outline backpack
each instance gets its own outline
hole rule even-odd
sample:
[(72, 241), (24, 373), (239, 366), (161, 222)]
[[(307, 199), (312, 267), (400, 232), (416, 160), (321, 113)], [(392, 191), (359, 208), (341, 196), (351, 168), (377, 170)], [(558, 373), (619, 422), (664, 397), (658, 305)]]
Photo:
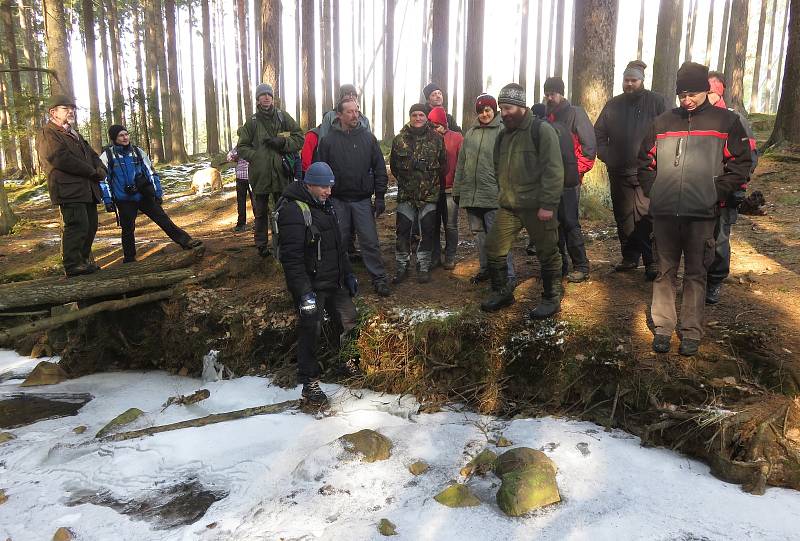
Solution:
[[(284, 173), (291, 179), (302, 179), (302, 169), (300, 153), (298, 152), (291, 152), (286, 154), (281, 154), (281, 163)], [(276, 115), (280, 124), (281, 131), (287, 131), (286, 129), (285, 116), (282, 110), (276, 108)], [(257, 117), (254, 114), (250, 119), (255, 121)]]
[[(282, 195), (276, 204), (275, 210), (272, 214), (271, 226), (272, 230), (272, 234), (273, 252), (276, 260), (280, 261), (280, 248), (278, 220), (280, 211), (291, 201)], [(294, 201), (300, 209), (302, 213), (304, 222), (306, 228), (307, 236), (309, 231), (314, 235), (319, 236), (319, 232), (313, 224), (311, 212), (309, 205), (305, 202), (297, 200)], [(317, 258), (321, 261), (321, 242), (317, 242)]]
[[(136, 145), (132, 145), (133, 150), (138, 158), (141, 168), (144, 174), (136, 174), (133, 180), (135, 188), (132, 193), (137, 191), (145, 198), (155, 199), (156, 192), (152, 177), (155, 173), (147, 168), (140, 150)], [(114, 177), (113, 168), (114, 160), (116, 156), (112, 149), (112, 145), (107, 145), (103, 150), (106, 156), (109, 169), (109, 176)], [(109, 185), (109, 191), (113, 200), (113, 187)]]
[(534, 120), (530, 132), (531, 138), (538, 153), (539, 149), (539, 130), (541, 122), (545, 122), (555, 129), (559, 142), (561, 156), (564, 169), (564, 187), (567, 188), (578, 186), (580, 182), (580, 178), (578, 173), (577, 160), (575, 156), (572, 135), (568, 127), (562, 121), (555, 121), (551, 122), (534, 116)]

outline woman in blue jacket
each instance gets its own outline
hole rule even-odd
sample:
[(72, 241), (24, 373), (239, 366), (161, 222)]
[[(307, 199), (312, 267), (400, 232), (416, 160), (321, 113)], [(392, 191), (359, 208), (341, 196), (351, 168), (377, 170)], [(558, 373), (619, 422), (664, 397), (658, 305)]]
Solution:
[(117, 212), (120, 227), (124, 259), (125, 263), (136, 261), (135, 230), (135, 220), (140, 211), (153, 220), (170, 238), (184, 249), (191, 249), (202, 244), (200, 240), (193, 239), (186, 231), (175, 225), (162, 208), (163, 193), (158, 174), (154, 171), (151, 161), (142, 149), (131, 144), (128, 130), (122, 125), (113, 125), (107, 130), (111, 144), (101, 153), (100, 158), (108, 170), (108, 175), (101, 185), (104, 204), (107, 212)]

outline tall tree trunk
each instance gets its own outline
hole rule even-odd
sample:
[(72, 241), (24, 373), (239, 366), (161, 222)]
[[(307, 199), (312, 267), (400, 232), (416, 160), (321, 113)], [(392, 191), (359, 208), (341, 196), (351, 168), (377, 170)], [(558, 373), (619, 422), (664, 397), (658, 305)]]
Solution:
[(433, 19), (432, 24), (431, 59), (431, 80), (436, 83), (447, 93), (449, 77), (448, 69), (449, 61), (449, 0), (432, 0), (431, 10)]
[(727, 85), (726, 90), (728, 95), (727, 104), (738, 111), (744, 113), (743, 96), (743, 82), (747, 48), (748, 32), (748, 0), (733, 0), (732, 11), (736, 16), (731, 19), (726, 48), (725, 68), (724, 72)]
[[(454, 88), (457, 89), (463, 77), (461, 62), (464, 56), (464, 50), (466, 14), (466, 0), (458, 0), (455, 51), (456, 49), (454, 68)], [(458, 92), (454, 91), (452, 98), (452, 114), (457, 116), (459, 111), (458, 96)], [(404, 92), (404, 101), (402, 110), (404, 115), (407, 111)], [(399, 41), (402, 42), (402, 29), (401, 36)], [(405, 11), (404, 13), (404, 23), (405, 21)]]
[(528, 52), (529, 18), (529, 0), (522, 0), (521, 7), (520, 49), (520, 60), (518, 76), (519, 84), (523, 87), (527, 87), (527, 74)]
[(750, 113), (758, 111), (759, 97), (759, 85), (761, 78), (760, 74), (761, 70), (762, 57), (765, 27), (767, 16), (767, 12), (769, 0), (761, 0), (761, 6), (757, 39), (757, 44), (755, 56), (755, 61), (749, 106)]
[[(281, 0), (261, 0), (261, 35), (262, 41), (261, 52), (262, 56), (261, 81), (272, 85), (274, 89), (279, 88), (281, 73), (280, 45), (281, 41)], [(310, 19), (313, 25), (308, 27), (308, 31), (313, 32), (314, 8), (313, 0), (303, 0), (304, 36), (304, 48), (306, 47), (305, 36), (306, 27), (305, 22), (306, 14), (310, 12)], [(303, 51), (304, 56), (309, 55), (314, 58), (314, 37), (310, 36), (311, 49)], [(312, 88), (315, 75), (313, 68), (311, 74)]]
[(785, 142), (795, 145), (800, 145), (800, 0), (790, 0), (790, 5), (787, 9), (788, 19), (788, 43), (785, 60), (785, 64), (780, 101), (778, 106), (775, 125), (767, 146), (771, 146)]
[(316, 104), (315, 81), (316, 72), (315, 63), (314, 0), (302, 0), (302, 107), (300, 119), (300, 125), (303, 130), (312, 129), (316, 124)]
[(564, 18), (565, 0), (555, 0), (557, 4), (555, 33), (555, 44), (554, 51), (555, 55), (554, 72), (554, 76), (563, 77), (563, 61), (564, 51), (563, 47), (564, 35)]
[(769, 112), (769, 107), (771, 95), (772, 77), (773, 51), (775, 31), (777, 24), (777, 18), (778, 4), (777, 0), (773, 0), (773, 8), (771, 13), (769, 26), (770, 28), (770, 35), (766, 55), (767, 72), (764, 87), (764, 93), (761, 110), (765, 112)]
[[(239, 78), (236, 85), (236, 102), (237, 126), (242, 126), (244, 122), (243, 107), (243, 101), (241, 78), (243, 70), (243, 66), (240, 55), (241, 46), (243, 39), (237, 31), (234, 36), (234, 44), (235, 72)], [(234, 6), (234, 17), (236, 21), (243, 17), (240, 15), (238, 2)]]
[(665, 1), (660, 4), (657, 27), (655, 51), (656, 51), (653, 66), (652, 89), (668, 97), (675, 95), (675, 87), (680, 51), (680, 42), (683, 13), (683, 0)]
[(420, 89), (424, 88), (430, 81), (430, 63), (429, 54), (431, 42), (431, 24), (432, 22), (430, 0), (424, 0), (423, 5), (423, 15), (424, 19), (423, 28), (423, 35), (421, 43), (421, 60)]
[(333, 69), (331, 53), (332, 41), (332, 36), (330, 15), (331, 9), (331, 0), (321, 0), (320, 5), (320, 47), (322, 67), (322, 107), (323, 111), (327, 111), (332, 110), (334, 105), (333, 76)]
[(85, 41), (85, 53), (87, 69), (90, 112), (90, 143), (93, 149), (99, 152), (102, 146), (102, 132), (97, 81), (95, 33), (94, 23), (95, 24), (94, 6), (92, 0), (82, 0), (82, 12), (83, 26)]
[[(295, 102), (295, 118), (299, 121), (301, 114), (301, 106), (302, 102), (301, 95), (301, 77), (302, 73), (301, 64), (301, 48), (301, 0), (295, 0), (295, 7), (295, 80), (296, 97)], [(355, 63), (352, 68), (355, 69)]]
[(570, 28), (572, 32), (570, 43), (570, 52), (569, 56), (567, 85), (565, 90), (570, 94), (572, 93), (574, 71), (573, 66), (574, 62), (575, 50), (574, 44), (575, 40), (574, 38), (575, 34), (575, 9), (571, 9), (571, 13)]
[[(196, 95), (196, 87), (195, 62), (190, 62), (190, 79), (191, 83), (190, 102), (194, 105), (191, 107), (192, 117), (192, 155), (197, 155), (199, 152), (199, 138), (197, 106), (198, 102)], [(189, 33), (189, 48), (190, 56), (194, 59), (195, 20), (192, 2), (188, 2)]]
[(714, 4), (719, 0), (712, 0), (711, 8), (708, 13), (707, 39), (706, 46), (705, 65), (711, 67), (711, 62), (712, 50), (714, 18)]
[[(2, 147), (3, 155), (5, 161), (0, 166), (0, 173), (3, 169), (7, 170), (18, 169), (19, 165), (16, 142), (11, 133), (11, 127), (13, 123), (13, 119), (10, 113), (12, 105), (9, 98), (9, 86), (5, 72), (0, 74), (0, 146)], [(5, 54), (6, 40), (0, 41), (0, 64), (5, 64)]]
[(689, 61), (692, 59), (691, 53), (693, 38), (694, 17), (696, 8), (696, 0), (689, 0), (689, 7), (687, 11), (686, 29), (685, 31), (686, 41), (684, 53), (684, 62)]
[(158, 45), (155, 38), (153, 0), (143, 0), (142, 5), (145, 18), (145, 58), (150, 60), (144, 62), (145, 74), (147, 82), (147, 91), (146, 95), (150, 141), (150, 145), (154, 162), (161, 163), (165, 161), (159, 101), (157, 74), (157, 54), (155, 50)]
[(172, 156), (174, 161), (186, 162), (188, 158), (184, 141), (183, 118), (182, 104), (180, 99), (181, 93), (178, 82), (178, 60), (176, 30), (176, 11), (175, 0), (165, 0), (164, 4), (166, 27), (167, 53), (166, 57), (168, 74), (169, 86), (170, 123), (173, 134), (172, 141)]
[[(232, 134), (231, 129), (232, 123), (232, 119), (230, 99), (228, 69), (228, 60), (230, 56), (228, 49), (228, 40), (224, 39), (222, 32), (218, 33), (219, 38), (220, 66), (222, 89), (222, 99), (224, 115), (224, 132), (225, 148), (229, 150), (232, 146)], [(224, 14), (224, 2), (218, 2), (219, 18), (219, 28), (223, 28)]]
[[(135, 52), (136, 74), (136, 81), (135, 100), (137, 107), (140, 130), (139, 139), (137, 144), (144, 145), (147, 151), (148, 155), (153, 156), (149, 132), (147, 123), (146, 98), (143, 73), (145, 73), (142, 63), (142, 51), (144, 38), (141, 27), (141, 9), (134, 9), (132, 14), (133, 18), (133, 28)], [(133, 116), (137, 116), (134, 111)]]
[(394, 28), (396, 0), (385, 0), (385, 17), (384, 24), (385, 32), (384, 55), (383, 78), (383, 94), (382, 98), (383, 108), (383, 141), (389, 141), (394, 135), (394, 64)]
[[(547, 25), (548, 40), (547, 44), (546, 55), (546, 68), (545, 72), (548, 77), (552, 75), (552, 66), (554, 39), (554, 30), (551, 25)], [(550, 19), (552, 19), (554, 3), (554, 0), (550, 0), (550, 8), (549, 15)]]
[(47, 48), (48, 66), (55, 74), (50, 76), (50, 94), (65, 94), (69, 96), (74, 96), (74, 89), (69, 48), (69, 41), (67, 33), (65, 8), (62, 0), (42, 0), (44, 16), (45, 43)]
[(617, 24), (618, 4), (617, 0), (579, 0), (576, 4), (574, 78), (572, 96), (575, 104), (583, 107), (593, 122), (597, 117), (605, 104), (613, 95), (615, 38)]
[[(38, 59), (35, 51), (34, 40), (35, 30), (33, 26), (31, 15), (32, 8), (26, 5), (26, 0), (17, 0), (18, 5), (17, 7), (20, 32), (22, 37), (23, 55), (26, 66), (33, 67), (39, 67)], [(28, 72), (28, 80), (29, 88), (32, 93), (40, 88), (40, 72), (34, 71)], [(37, 91), (41, 96), (41, 90)]]
[(4, 179), (0, 175), (0, 235), (6, 235), (10, 233), (13, 227), (19, 220), (19, 219), (14, 213), (10, 206), (4, 186)]
[(205, 95), (205, 110), (207, 142), (207, 152), (211, 155), (219, 153), (219, 133), (217, 117), (217, 101), (211, 49), (210, 26), (209, 0), (201, 0), (203, 43), (204, 73)]
[[(112, 0), (106, 0), (108, 18), (109, 42), (111, 50), (111, 56), (112, 80), (113, 84), (112, 91), (113, 95), (112, 106), (113, 114), (115, 123), (125, 125), (126, 121), (125, 108), (122, 87), (122, 79), (120, 65), (121, 64), (120, 39), (120, 26), (115, 2)], [(158, 48), (162, 48), (163, 41), (159, 43)]]
[[(771, 105), (769, 111), (775, 111), (779, 110), (778, 99), (785, 89), (782, 85), (780, 94), (777, 86), (782, 80), (782, 71), (785, 65), (789, 66), (788, 61), (785, 60), (784, 54), (786, 50), (786, 36), (787, 30), (792, 23), (797, 24), (797, 13), (798, 1), (787, 0), (784, 16), (782, 20), (782, 31), (780, 52), (777, 58), (778, 64), (778, 69), (776, 79), (776, 85), (773, 92)], [(796, 61), (792, 66), (797, 66)]]
[[(14, 26), (14, 19), (12, 15), (12, 0), (0, 0), (0, 18), (2, 18), (3, 33), (7, 51), (7, 64), (11, 71), (10, 76), (12, 97), (9, 101), (13, 108), (13, 113), (11, 117), (15, 122), (16, 127), (22, 134), (22, 128), (26, 125), (24, 99), (18, 60), (16, 33)], [(34, 171), (30, 139), (26, 132), (19, 136), (20, 165), (24, 176), (31, 176)]]
[[(642, 60), (645, 21), (645, 0), (641, 0), (640, 3), (638, 35), (637, 54), (637, 59)], [(709, 19), (713, 21), (713, 12)]]
[(542, 85), (541, 76), (542, 39), (543, 22), (542, 19), (542, 0), (536, 1), (537, 7), (537, 15), (536, 17), (537, 25), (535, 49), (534, 74), (534, 103), (540, 103), (541, 97), (541, 89)]
[[(111, 101), (111, 88), (112, 86), (110, 82), (111, 77), (110, 58), (110, 50), (108, 44), (106, 16), (105, 11), (104, 2), (100, 1), (98, 4), (98, 16), (97, 20), (100, 37), (100, 44), (102, 59), (102, 75), (104, 91), (104, 104), (105, 120), (106, 124), (111, 124), (113, 116)], [(139, 10), (134, 8), (135, 15), (139, 17)], [(144, 100), (144, 93), (139, 97)], [(139, 70), (141, 70), (141, 63), (139, 63)], [(148, 154), (149, 152), (149, 141), (148, 143)], [(140, 76), (142, 72), (139, 71)]]
[(476, 117), (474, 101), (483, 90), (484, 79), (483, 72), (484, 24), (485, 4), (484, 0), (468, 0), (466, 14), (466, 34), (467, 38), (465, 49), (464, 84), (464, 96), (462, 113), (461, 126), (468, 126), (472, 125)]
[(254, 111), (253, 104), (253, 88), (250, 81), (250, 65), (248, 52), (249, 50), (249, 39), (247, 11), (248, 2), (244, 0), (237, 0), (238, 12), (238, 16), (237, 20), (238, 24), (239, 46), (239, 59), (240, 65), (241, 85), (243, 96), (243, 105), (246, 118)]
[(717, 71), (723, 71), (724, 67), (727, 39), (730, 24), (731, 0), (722, 0), (725, 2), (723, 14), (719, 52), (717, 64)]
[[(158, 78), (158, 83), (163, 143), (164, 147), (164, 158), (166, 162), (174, 162), (173, 149), (173, 129), (171, 112), (172, 108), (170, 92), (170, 85), (166, 55), (166, 49), (164, 21), (164, 12), (162, 8), (162, 0), (152, 0), (153, 19), (154, 23), (155, 56)], [(179, 94), (174, 94), (177, 99)]]
[(333, 66), (333, 82), (334, 90), (337, 95), (341, 84), (341, 74), (340, 51), (341, 47), (340, 40), (340, 5), (339, 1), (334, 1), (332, 5), (332, 17), (331, 15), (333, 40), (332, 50)]

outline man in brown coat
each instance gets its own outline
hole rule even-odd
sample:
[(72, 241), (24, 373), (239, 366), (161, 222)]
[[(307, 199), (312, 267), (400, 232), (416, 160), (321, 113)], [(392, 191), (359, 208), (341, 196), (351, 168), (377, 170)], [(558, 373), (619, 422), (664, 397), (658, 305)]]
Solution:
[(94, 273), (98, 268), (92, 257), (91, 249), (98, 225), (97, 205), (103, 201), (99, 182), (106, 177), (106, 171), (97, 154), (74, 128), (76, 106), (73, 99), (62, 95), (53, 95), (48, 102), (49, 119), (37, 137), (37, 148), (41, 169), (47, 176), (49, 193), (52, 205), (59, 205), (63, 223), (62, 246), (62, 256), (65, 275), (70, 276)]

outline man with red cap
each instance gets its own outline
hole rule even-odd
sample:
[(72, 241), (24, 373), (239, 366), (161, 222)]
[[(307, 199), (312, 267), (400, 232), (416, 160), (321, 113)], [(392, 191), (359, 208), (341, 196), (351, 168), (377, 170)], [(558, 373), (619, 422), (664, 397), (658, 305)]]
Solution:
[[(720, 201), (726, 201), (748, 179), (752, 162), (747, 135), (737, 115), (729, 111), (712, 106), (708, 99), (709, 88), (708, 67), (692, 62), (685, 62), (677, 72), (676, 92), (681, 105), (658, 116), (643, 139), (640, 150), (639, 182), (650, 200), (650, 213), (653, 217), (658, 274), (654, 282), (651, 306), (651, 312), (654, 329), (653, 350), (658, 353), (668, 353), (672, 334), (677, 328), (681, 339), (679, 354), (687, 356), (696, 355), (704, 329), (703, 322), (707, 271), (714, 257), (715, 245), (714, 232)], [(684, 261), (681, 314), (679, 326), (675, 304), (677, 276), (682, 256)]]

